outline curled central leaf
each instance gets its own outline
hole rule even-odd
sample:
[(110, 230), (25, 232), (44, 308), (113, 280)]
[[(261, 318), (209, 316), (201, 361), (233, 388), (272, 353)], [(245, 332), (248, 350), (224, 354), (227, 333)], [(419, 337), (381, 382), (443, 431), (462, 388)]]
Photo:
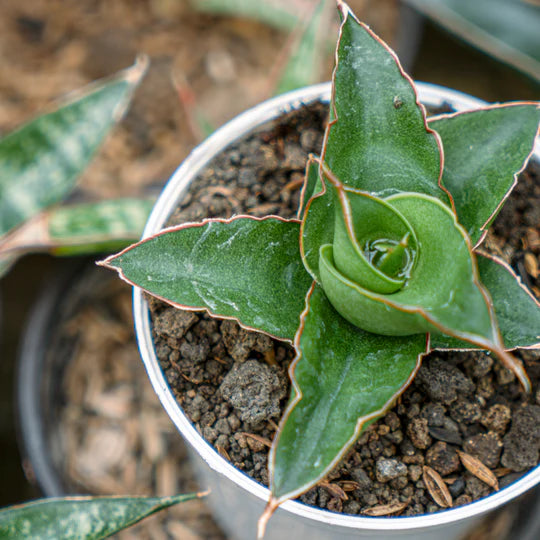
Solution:
[(369, 194), (334, 184), (332, 188), (336, 202), (333, 250), (333, 257), (336, 269), (349, 279), (361, 286), (378, 293), (385, 294), (394, 293), (404, 287), (416, 259), (417, 243), (415, 232), (405, 217), (398, 211), (385, 201)]

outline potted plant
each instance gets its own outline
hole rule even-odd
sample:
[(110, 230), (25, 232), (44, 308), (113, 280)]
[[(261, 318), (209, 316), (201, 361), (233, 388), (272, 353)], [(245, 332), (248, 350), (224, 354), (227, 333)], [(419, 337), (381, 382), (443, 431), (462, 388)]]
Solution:
[[(345, 4), (337, 2), (343, 16), (332, 88), (331, 113), (320, 158), (310, 158), (300, 200), (298, 218), (238, 216), (180, 225), (158, 233), (194, 177), (217, 154), (230, 142), (227, 138), (240, 124), (246, 133), (277, 114), (277, 110), (322, 98), (325, 88), (317, 87), (266, 103), (220, 130), (188, 158), (158, 202), (145, 231), (146, 239), (102, 263), (118, 271), (124, 279), (176, 307), (240, 321), (240, 325), (295, 344), (296, 356), (291, 365), (292, 394), (270, 449), (269, 480), (271, 491), (248, 479), (206, 444), (177, 405), (150, 344), (151, 324), (142, 292), (135, 292), (135, 313), (142, 353), (152, 381), (167, 411), (200, 454), (215, 470), (228, 476), (228, 481), (210, 480), (219, 517), (238, 538), (253, 538), (253, 516), (265, 498), (270, 498), (258, 534), (273, 511), (282, 504), (268, 532), (271, 537), (308, 535), (316, 539), (378, 534), (381, 539), (395, 536), (457, 538), (477, 517), (524, 492), (538, 482), (539, 468), (499, 492), (496, 475), (470, 453), (455, 450), (457, 461), (497, 492), (476, 502), (440, 513), (395, 519), (335, 514), (289, 501), (324, 480), (364, 430), (390, 408), (416, 376), (422, 359), (430, 350), (488, 349), (519, 379), (523, 393), (514, 385), (514, 395), (530, 393), (530, 380), (523, 366), (508, 350), (537, 346), (538, 304), (505, 263), (479, 251), (486, 232), (531, 154), (540, 118), (537, 103), (516, 103), (437, 117), (427, 122), (415, 88), (390, 49), (352, 15)], [(417, 479), (441, 508), (454, 505), (446, 481), (426, 464)], [(427, 434), (428, 419), (409, 411), (408, 438)], [(394, 467), (398, 479), (400, 466), (380, 458), (371, 473), (382, 484), (389, 481), (384, 467)], [(168, 346), (180, 339), (193, 322), (184, 314), (176, 323)], [(432, 105), (441, 105), (449, 95), (460, 108), (460, 95), (441, 91)], [(402, 513), (410, 503), (402, 499), (385, 514)], [(431, 87), (420, 86), (420, 98), (429, 101)], [(173, 355), (158, 360), (166, 367), (180, 360)], [(231, 385), (242, 384), (241, 377), (232, 378)], [(489, 158), (478, 159), (479, 150)]]

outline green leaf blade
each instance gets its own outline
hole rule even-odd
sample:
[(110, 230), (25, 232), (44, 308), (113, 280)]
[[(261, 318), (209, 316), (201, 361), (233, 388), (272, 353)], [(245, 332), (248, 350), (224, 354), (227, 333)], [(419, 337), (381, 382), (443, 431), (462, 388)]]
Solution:
[(516, 182), (516, 176), (524, 167), (533, 147), (540, 119), (540, 106), (532, 103), (517, 103), (506, 105), (497, 105), (478, 110), (434, 118), (428, 124), (440, 134), (443, 143), (445, 160), (442, 183), (453, 197), (459, 222), (464, 226), (474, 243), (478, 242), (500, 208), (502, 203)]
[(163, 509), (202, 496), (198, 494), (187, 494), (168, 497), (81, 497), (44, 499), (18, 506), (10, 507), (0, 511), (0, 538), (7, 540), (25, 539), (40, 540), (98, 540), (109, 536), (136, 523), (142, 519)]
[[(337, 57), (337, 64), (334, 74), (334, 91), (331, 105), (335, 110), (336, 122), (329, 124), (326, 145), (323, 157), (331, 170), (345, 185), (382, 196), (400, 192), (418, 192), (437, 197), (448, 205), (448, 197), (438, 185), (441, 169), (441, 161), (439, 143), (436, 134), (427, 129), (424, 110), (418, 103), (416, 91), (410, 79), (404, 74), (395, 55), (370, 31), (356, 20), (350, 12), (346, 12), (342, 25)], [(377, 72), (377, 81), (372, 75)]]
[(49, 239), (52, 251), (56, 255), (72, 255), (81, 253), (102, 252), (120, 248), (140, 238), (155, 201), (146, 199), (122, 198), (117, 199), (59, 207), (50, 212), (48, 220), (48, 229)]
[(129, 248), (105, 261), (104, 265), (118, 270), (123, 278), (174, 305), (191, 309), (205, 309), (215, 316), (238, 319), (243, 326), (265, 332), (280, 339), (292, 341), (299, 322), (299, 317), (304, 305), (304, 298), (312, 280), (305, 270), (299, 253), (298, 242), (300, 222), (273, 217), (263, 218), (237, 217), (230, 220), (212, 220), (168, 230)]
[(146, 60), (141, 62), (108, 80), (92, 84), (56, 110), (37, 118), (0, 140), (0, 235), (4, 234), (47, 207), (62, 200), (73, 188), (77, 177), (86, 167), (111, 127), (122, 115), (134, 89), (139, 82), (146, 68)]
[(321, 261), (319, 265), (323, 287), (336, 309), (348, 320), (367, 331), (389, 335), (405, 335), (420, 332), (428, 332), (443, 327), (450, 333), (472, 341), (481, 340), (496, 346), (498, 342), (498, 334), (483, 292), (478, 283), (471, 251), (465, 233), (457, 224), (451, 210), (436, 199), (420, 194), (401, 194), (385, 200), (406, 218), (415, 232), (419, 247), (416, 264), (405, 287), (394, 294), (384, 295), (362, 288), (339, 273), (334, 266), (331, 246), (321, 248)]
[[(535, 348), (539, 346), (540, 340), (540, 304), (519, 281), (519, 279), (508, 265), (494, 257), (479, 254), (477, 258), (480, 277), (483, 284), (489, 292), (492, 299), (495, 312), (503, 340), (507, 349), (524, 348)], [(472, 348), (470, 344), (448, 336), (433, 334), (431, 341), (433, 349), (467, 349)]]
[(426, 351), (426, 336), (388, 337), (370, 334), (354, 327), (337, 314), (319, 286), (315, 285), (308, 298), (309, 306), (303, 316), (303, 324), (296, 339), (301, 355), (294, 366), (294, 382), (297, 389), (280, 425), (279, 433), (274, 442), (270, 458), (272, 495), (279, 501), (296, 496), (315, 484), (329, 472), (366, 426), (386, 411), (409, 383), (419, 366), (421, 355)]

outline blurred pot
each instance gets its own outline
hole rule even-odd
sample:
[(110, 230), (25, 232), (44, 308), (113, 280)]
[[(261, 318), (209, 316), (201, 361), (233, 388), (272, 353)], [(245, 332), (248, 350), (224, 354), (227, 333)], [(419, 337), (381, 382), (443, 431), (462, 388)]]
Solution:
[[(468, 505), (433, 514), (411, 517), (380, 518), (337, 514), (292, 501), (285, 502), (270, 521), (266, 538), (272, 540), (287, 538), (318, 540), (365, 538), (413, 540), (425, 540), (429, 539), (450, 540), (459, 538), (473, 527), (483, 515), (514, 499), (540, 482), (540, 467), (536, 467), (518, 481), (494, 494)], [(189, 442), (194, 465), (198, 471), (201, 484), (210, 487), (212, 491), (209, 502), (222, 526), (233, 539), (240, 540), (251, 540), (255, 537), (256, 523), (269, 497), (269, 490), (235, 468), (215, 451), (198, 433), (177, 403), (161, 370), (153, 347), (149, 309), (140, 289), (134, 291), (134, 313), (137, 335), (143, 360), (154, 388), (167, 412), (184, 437)], [(267, 101), (245, 112), (221, 128), (192, 152), (171, 178), (154, 209), (144, 232), (145, 237), (156, 233), (162, 228), (194, 179), (213, 157), (226, 150), (228, 145), (258, 127), (303, 104), (318, 100), (328, 102), (330, 93), (330, 84), (321, 84), (295, 91)], [(418, 82), (419, 98), (425, 105), (436, 108), (449, 104), (457, 112), (486, 105), (482, 101), (452, 90)], [(535, 157), (540, 158), (538, 147)]]

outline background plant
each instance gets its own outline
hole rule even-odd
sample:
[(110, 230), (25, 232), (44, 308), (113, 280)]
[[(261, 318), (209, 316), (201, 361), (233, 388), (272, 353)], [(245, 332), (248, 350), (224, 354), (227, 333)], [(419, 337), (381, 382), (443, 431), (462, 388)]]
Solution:
[(123, 116), (134, 92), (146, 70), (148, 60), (141, 58), (134, 66), (102, 81), (98, 81), (76, 92), (44, 114), (0, 139), (0, 276), (7, 271), (19, 256), (30, 251), (48, 251), (58, 255), (111, 251), (139, 238), (153, 201), (141, 197), (58, 206), (74, 190), (78, 178), (86, 168), (111, 129)]
[(540, 24), (540, 5), (537, 0), (477, 0), (473, 2), (466, 0), (404, 0), (410, 5), (448, 30), (483, 51), (525, 73), (538, 82), (540, 81), (540, 39), (538, 31)]
[(44, 499), (0, 509), (0, 537), (6, 540), (14, 540), (22, 538), (36, 540), (97, 540), (106, 538), (126, 528), (155, 513), (180, 503), (204, 496), (205, 492), (167, 497), (72, 497)]
[(257, 329), (295, 345), (297, 355), (290, 369), (293, 392), (272, 447), (269, 466), (272, 497), (262, 525), (278, 504), (309, 489), (330, 471), (364, 428), (390, 407), (415, 375), (423, 355), (432, 349), (480, 347), (494, 352), (519, 377), (525, 390), (530, 385), (521, 364), (508, 353), (507, 349), (538, 346), (539, 305), (505, 264), (478, 251), (486, 232), (529, 157), (537, 131), (540, 111), (536, 103), (517, 103), (435, 118), (427, 122), (413, 85), (392, 52), (339, 1), (343, 19), (338, 46), (331, 105), (331, 117), (320, 159), (312, 159), (308, 165), (299, 220), (240, 217), (184, 225), (164, 231), (108, 259), (104, 264), (118, 271), (123, 278), (178, 307), (207, 311), (213, 315), (238, 319), (243, 327)]

